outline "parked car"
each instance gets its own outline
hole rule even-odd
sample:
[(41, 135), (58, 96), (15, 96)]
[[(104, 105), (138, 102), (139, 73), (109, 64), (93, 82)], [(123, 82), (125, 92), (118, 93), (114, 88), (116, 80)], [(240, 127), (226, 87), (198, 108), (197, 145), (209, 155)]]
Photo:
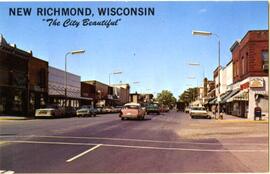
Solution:
[(69, 117), (76, 116), (76, 108), (72, 107), (67, 107), (63, 110), (65, 111), (65, 116)]
[(191, 106), (189, 113), (190, 113), (190, 117), (193, 118), (198, 117), (202, 117), (211, 119), (210, 115), (208, 115), (208, 113), (204, 107), (198, 106), (193, 106), (192, 108)]
[(64, 108), (55, 104), (51, 104), (53, 105), (47, 105), (45, 108), (41, 109), (36, 109), (35, 113), (35, 117), (63, 117), (65, 116), (65, 112)]
[(140, 119), (143, 120), (145, 116), (145, 109), (144, 111), (139, 103), (128, 103), (126, 104), (125, 104), (123, 108), (121, 110), (119, 116), (122, 120), (130, 118)]
[(160, 112), (160, 108), (158, 104), (156, 103), (151, 103), (153, 104), (149, 104), (146, 106), (146, 110), (147, 114), (153, 113), (157, 113), (155, 114), (159, 115), (161, 111)]
[(96, 110), (93, 106), (89, 105), (83, 105), (81, 108), (76, 111), (76, 115), (79, 116), (93, 116), (95, 117), (97, 113), (97, 108)]

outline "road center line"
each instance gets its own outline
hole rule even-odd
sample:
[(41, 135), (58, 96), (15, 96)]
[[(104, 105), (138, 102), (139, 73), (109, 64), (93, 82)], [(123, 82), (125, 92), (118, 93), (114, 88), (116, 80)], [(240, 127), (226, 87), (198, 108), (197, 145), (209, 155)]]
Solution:
[[(111, 144), (102, 144), (84, 143), (78, 143), (60, 142), (51, 142), (33, 141), (24, 141), (13, 140), (9, 141), (4, 141), (6, 142), (13, 143), (17, 143), (36, 144), (43, 144), (62, 145), (71, 145), (84, 146), (95, 145), (94, 149), (96, 146), (111, 147), (130, 148), (141, 149), (160, 150), (164, 150), (183, 151), (187, 151), (206, 152), (243, 152), (247, 153), (254, 152), (268, 152), (268, 149), (238, 149), (240, 150), (232, 149), (203, 149), (195, 148), (197, 149), (187, 148), (168, 147), (163, 147), (145, 146), (135, 146), (129, 145)], [(92, 149), (87, 150), (89, 151)], [(83, 153), (87, 153), (87, 151), (86, 152)]]
[(77, 155), (67, 160), (66, 162), (70, 162), (88, 153), (96, 149), (102, 145), (103, 144), (99, 144), (95, 146)]

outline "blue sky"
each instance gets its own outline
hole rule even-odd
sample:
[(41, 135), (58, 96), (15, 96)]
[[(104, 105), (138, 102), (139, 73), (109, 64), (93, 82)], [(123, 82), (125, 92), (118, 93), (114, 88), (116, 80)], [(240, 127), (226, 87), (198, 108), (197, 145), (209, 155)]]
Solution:
[[(205, 74), (209, 79), (213, 79), (213, 71), (217, 65), (217, 39), (213, 37), (199, 37), (192, 36), (191, 31), (196, 30), (210, 31), (219, 35), (221, 40), (221, 62), (223, 66), (230, 60), (231, 56), (229, 49), (236, 39), (240, 39), (245, 35), (248, 30), (268, 29), (268, 19), (267, 2), (211, 2), (82, 2), (78, 3), (66, 2), (37, 2), (39, 3), (28, 2), (0, 3), (0, 31), (9, 43), (14, 43), (20, 48), (24, 50), (32, 50), (34, 55), (39, 58), (49, 61), (49, 65), (62, 69), (64, 68), (64, 57), (65, 53), (71, 50), (82, 49), (86, 50), (85, 54), (79, 55), (73, 55), (68, 57), (68, 70), (73, 73), (80, 75), (82, 80), (97, 80), (108, 84), (109, 73), (122, 70), (123, 74), (111, 76), (111, 83), (130, 83), (132, 91), (157, 93), (164, 89), (172, 91), (176, 97), (187, 88), (189, 83), (196, 87), (197, 79), (187, 79), (188, 76), (196, 76), (199, 84), (201, 84), (203, 71), (203, 66), (205, 70)], [(81, 27), (75, 28), (53, 27), (49, 27), (41, 20), (45, 17), (38, 17), (34, 15), (26, 17), (18, 16), (9, 16), (8, 10), (11, 7), (89, 7), (95, 10), (98, 7), (155, 7), (155, 16), (119, 17), (103, 17), (95, 16), (94, 20), (122, 18), (122, 20), (117, 27), (103, 28), (105, 27)], [(187, 65), (190, 62), (196, 62), (201, 64), (201, 67), (191, 67)], [(86, 17), (70, 17), (78, 20)], [(65, 19), (69, 17), (56, 17), (60, 20)], [(139, 81), (139, 84), (133, 84), (134, 81)]]

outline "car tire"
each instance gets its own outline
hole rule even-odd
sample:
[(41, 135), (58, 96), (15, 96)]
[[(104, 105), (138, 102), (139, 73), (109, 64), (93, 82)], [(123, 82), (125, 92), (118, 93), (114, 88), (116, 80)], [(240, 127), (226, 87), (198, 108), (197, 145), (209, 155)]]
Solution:
[(121, 120), (124, 120), (123, 116), (122, 118), (121, 116)]

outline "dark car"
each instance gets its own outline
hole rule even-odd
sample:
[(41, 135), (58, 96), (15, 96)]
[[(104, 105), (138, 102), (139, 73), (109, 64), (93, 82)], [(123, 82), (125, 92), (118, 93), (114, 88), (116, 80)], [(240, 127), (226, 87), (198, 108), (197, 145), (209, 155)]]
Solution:
[(151, 103), (153, 104), (149, 104), (146, 106), (146, 110), (147, 114), (154, 113), (158, 115), (160, 114), (160, 108), (158, 104), (156, 103)]

